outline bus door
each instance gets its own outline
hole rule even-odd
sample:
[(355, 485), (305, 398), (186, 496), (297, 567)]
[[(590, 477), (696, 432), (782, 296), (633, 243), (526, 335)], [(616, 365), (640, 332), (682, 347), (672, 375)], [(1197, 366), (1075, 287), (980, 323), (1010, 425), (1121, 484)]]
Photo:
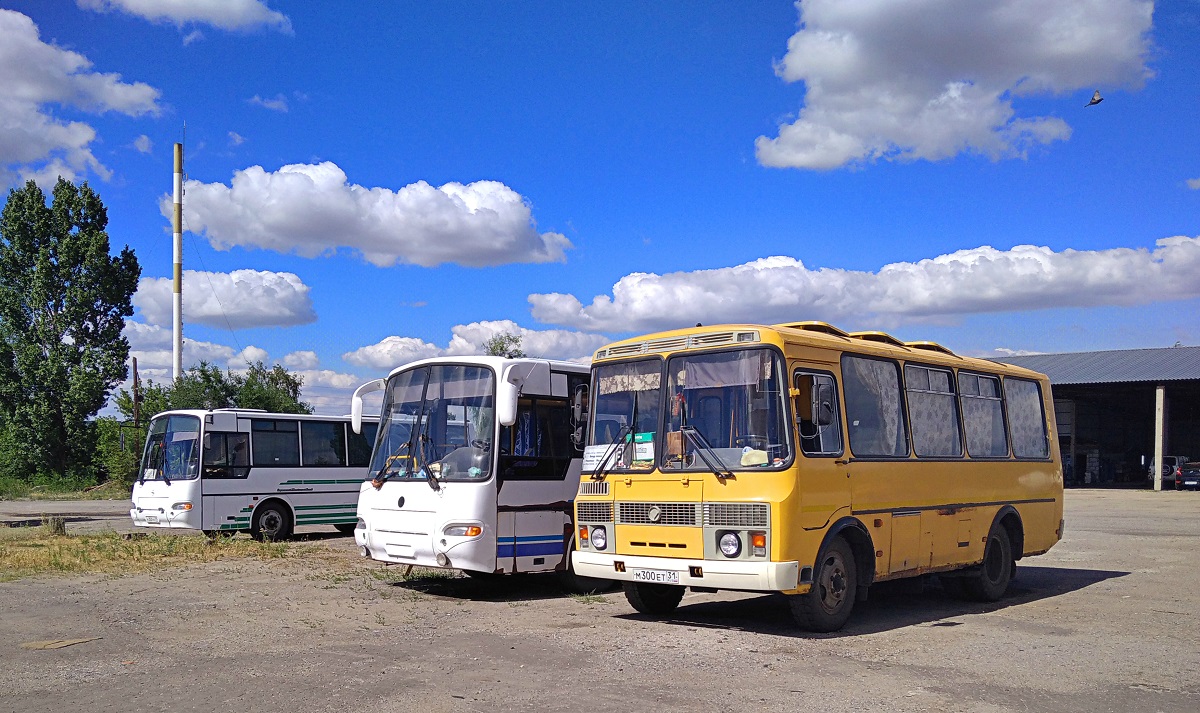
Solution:
[(570, 406), (567, 400), (535, 397), (520, 399), (516, 422), (501, 429), (497, 470), (497, 567), (509, 572), (547, 571), (556, 569), (562, 562), (571, 533), (571, 503), (579, 482), (580, 470), (571, 436)]
[(850, 503), (847, 481), (847, 468), (845, 446), (841, 426), (841, 412), (835, 376), (826, 368), (800, 364), (794, 366), (792, 381), (797, 432), (799, 443), (799, 478), (801, 525), (806, 530), (822, 530), (838, 517), (847, 514), (844, 510)]

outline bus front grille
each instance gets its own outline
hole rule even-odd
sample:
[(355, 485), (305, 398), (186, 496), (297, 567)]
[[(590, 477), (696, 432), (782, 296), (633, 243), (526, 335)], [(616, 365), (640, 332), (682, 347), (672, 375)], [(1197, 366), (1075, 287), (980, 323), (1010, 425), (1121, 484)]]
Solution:
[(609, 495), (609, 489), (610, 485), (608, 481), (592, 482), (581, 482), (578, 491), (578, 495), (605, 496)]
[(620, 502), (618, 506), (617, 524), (695, 526), (699, 521), (699, 503), (661, 503), (639, 502)]
[(579, 502), (577, 505), (577, 517), (580, 522), (613, 522), (613, 504), (610, 502)]
[(705, 503), (703, 507), (704, 522), (706, 526), (741, 528), (767, 528), (769, 524), (769, 505), (765, 503)]

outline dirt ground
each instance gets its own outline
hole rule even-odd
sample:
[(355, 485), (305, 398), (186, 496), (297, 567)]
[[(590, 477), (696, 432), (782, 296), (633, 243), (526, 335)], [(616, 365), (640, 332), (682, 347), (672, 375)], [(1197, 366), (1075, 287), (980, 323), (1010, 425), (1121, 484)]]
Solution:
[[(1198, 711), (1200, 699), (1200, 493), (1068, 491), (1066, 539), (1046, 555), (1022, 561), (1009, 598), (989, 606), (949, 600), (934, 583), (880, 586), (839, 635), (806, 635), (792, 628), (783, 596), (689, 593), (672, 620), (653, 620), (636, 615), (619, 591), (596, 598), (560, 595), (553, 577), (528, 576), (483, 582), (461, 578), (395, 582), (397, 570), (357, 558), (351, 537), (313, 535), (315, 554), (286, 560), (227, 561), (128, 576), (46, 577), (0, 584), (0, 711), (314, 711), (653, 710), (676, 711), (814, 710), (831, 711)], [(104, 508), (82, 513), (78, 503), (35, 505), (78, 513), (68, 529), (105, 527)], [(96, 638), (50, 651), (21, 648), (27, 641)], [(26, 504), (0, 503), (0, 520), (17, 520)]]

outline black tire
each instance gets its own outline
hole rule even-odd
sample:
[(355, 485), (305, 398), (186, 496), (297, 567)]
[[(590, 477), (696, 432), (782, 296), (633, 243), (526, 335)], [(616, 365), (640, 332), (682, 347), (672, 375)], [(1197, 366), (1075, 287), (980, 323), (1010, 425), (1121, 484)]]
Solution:
[(808, 593), (790, 596), (790, 607), (796, 623), (804, 630), (824, 633), (836, 631), (842, 628), (851, 615), (857, 595), (857, 573), (855, 559), (849, 543), (841, 537), (835, 537), (823, 549), (816, 563), (814, 581)]
[(284, 540), (290, 537), (292, 533), (292, 524), (290, 514), (285, 507), (277, 503), (269, 503), (259, 507), (253, 515), (251, 525), (251, 536), (255, 539), (261, 541), (277, 541)]
[(1015, 564), (1013, 559), (1011, 543), (1007, 529), (999, 523), (995, 523), (989, 533), (985, 548), (983, 561), (971, 575), (961, 579), (967, 597), (973, 601), (990, 602), (999, 600), (1006, 592), (1014, 574)]
[(495, 572), (488, 572), (469, 570), (461, 570), (468, 578), (476, 580), (489, 581), (494, 581), (499, 579), (502, 575)]
[(678, 606), (684, 594), (684, 586), (634, 582), (624, 582), (624, 591), (629, 604), (639, 613), (652, 616), (664, 616), (674, 611)]
[(338, 523), (333, 526), (338, 532), (344, 535), (352, 535), (357, 527), (357, 523)]

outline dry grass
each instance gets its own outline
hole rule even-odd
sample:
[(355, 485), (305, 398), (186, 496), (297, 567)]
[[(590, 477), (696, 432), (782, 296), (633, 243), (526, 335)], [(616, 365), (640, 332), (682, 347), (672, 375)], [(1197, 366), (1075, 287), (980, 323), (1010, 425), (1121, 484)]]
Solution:
[(228, 559), (280, 559), (313, 554), (319, 548), (308, 544), (259, 542), (244, 537), (222, 537), (212, 540), (204, 537), (169, 534), (147, 534), (123, 535), (115, 533), (76, 535), (55, 535), (47, 526), (14, 528), (0, 527), (0, 581), (8, 581), (45, 574), (137, 573), (184, 565)]

